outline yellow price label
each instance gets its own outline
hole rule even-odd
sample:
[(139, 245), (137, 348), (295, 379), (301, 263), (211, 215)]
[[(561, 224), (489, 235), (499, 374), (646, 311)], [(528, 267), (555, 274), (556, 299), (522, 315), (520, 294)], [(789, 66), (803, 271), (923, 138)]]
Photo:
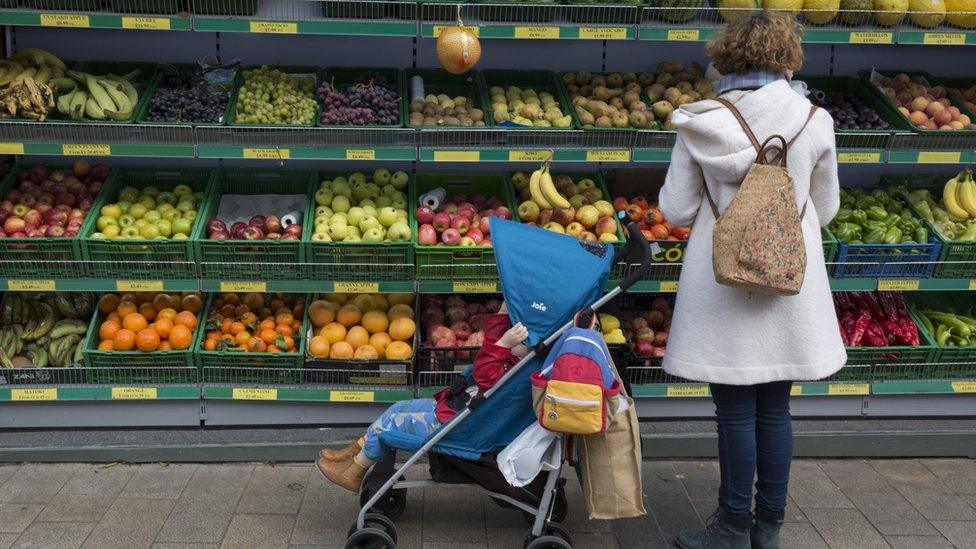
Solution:
[(68, 156), (110, 156), (112, 153), (111, 146), (106, 144), (62, 144), (62, 154)]
[(976, 393), (976, 382), (970, 381), (961, 381), (957, 382), (951, 382), (951, 386), (954, 393)]
[(118, 280), (116, 283), (116, 290), (121, 292), (134, 291), (163, 291), (164, 287), (163, 281), (159, 280), (152, 281), (148, 280)]
[(54, 291), (56, 288), (56, 284), (54, 280), (7, 280), (7, 289), (10, 291)]
[(267, 291), (267, 282), (240, 281), (220, 281), (220, 292), (254, 292), (263, 293)]
[(586, 152), (586, 162), (626, 162), (631, 160), (631, 151), (627, 150), (591, 150)]
[(699, 29), (668, 29), (667, 38), (670, 41), (699, 41), (701, 33)]
[(709, 387), (706, 385), (690, 385), (686, 386), (680, 385), (669, 385), (667, 388), (666, 396), (671, 397), (702, 397), (709, 396)]
[(278, 394), (277, 389), (271, 388), (232, 388), (232, 398), (235, 400), (277, 400)]
[(927, 151), (918, 152), (917, 163), (929, 163), (938, 164), (942, 163), (955, 164), (960, 162), (961, 156), (961, 152), (949, 152)]
[[(432, 33), (434, 38), (438, 37), (444, 29), (450, 27), (443, 25), (434, 25), (432, 29)], [(480, 28), (476, 26), (465, 26), (464, 28), (471, 31), (476, 36), (480, 36)]]
[(974, 279), (969, 281), (968, 290), (971, 291), (976, 291), (976, 279)]
[(379, 293), (379, 282), (334, 282), (333, 287), (333, 292), (340, 293)]
[(880, 152), (871, 153), (859, 152), (842, 152), (837, 154), (837, 159), (838, 163), (879, 163), (881, 160), (881, 156)]
[(882, 279), (878, 281), (877, 289), (880, 291), (915, 291), (919, 289), (920, 285), (920, 280), (916, 279)]
[(329, 395), (330, 401), (337, 402), (373, 402), (375, 398), (375, 393), (372, 391), (330, 391)]
[(298, 33), (297, 23), (293, 22), (256, 21), (251, 21), (249, 24), (249, 32), (256, 33), (296, 34)]
[(88, 15), (70, 14), (40, 14), (40, 26), (67, 27), (86, 28), (90, 26), (90, 20)]
[(350, 149), (346, 151), (345, 159), (350, 160), (375, 160), (376, 156), (375, 150), (367, 149)]
[(560, 34), (559, 28), (552, 26), (517, 26), (514, 30), (514, 37), (520, 39), (558, 39)]
[(453, 292), (458, 293), (492, 293), (498, 291), (498, 286), (496, 282), (473, 281), (455, 281), (452, 285)]
[(828, 395), (868, 395), (870, 391), (870, 387), (869, 384), (832, 384), (828, 386)]
[(889, 44), (893, 43), (893, 32), (874, 32), (856, 31), (849, 34), (849, 43), (868, 44)]
[(961, 33), (924, 33), (923, 38), (923, 44), (930, 45), (962, 45), (966, 43), (966, 35)]
[(171, 30), (171, 21), (169, 18), (157, 17), (134, 17), (124, 16), (121, 21), (123, 29), (148, 30)]
[(660, 292), (669, 293), (674, 293), (678, 291), (678, 281), (661, 281), (660, 284)]
[(151, 387), (111, 387), (111, 398), (114, 400), (153, 400), (157, 398), (157, 388)]
[(513, 162), (516, 161), (523, 161), (542, 162), (551, 159), (554, 155), (553, 151), (545, 150), (519, 151), (513, 150), (508, 152), (508, 160)]
[(793, 385), (790, 392), (791, 396), (801, 396), (803, 393), (803, 387), (799, 385)]
[(433, 156), (433, 160), (436, 162), (480, 162), (480, 151), (434, 151)]
[(11, 401), (40, 401), (57, 400), (58, 396), (58, 392), (57, 388), (38, 388), (34, 389), (11, 389)]
[(254, 159), (270, 159), (274, 160), (285, 159), (290, 159), (290, 149), (268, 148), (244, 148), (242, 152), (243, 158)]
[(6, 143), (0, 143), (0, 154), (11, 155), (24, 155), (24, 143), (18, 143), (8, 142)]
[(618, 40), (627, 39), (627, 29), (623, 27), (579, 27), (579, 39), (612, 40)]

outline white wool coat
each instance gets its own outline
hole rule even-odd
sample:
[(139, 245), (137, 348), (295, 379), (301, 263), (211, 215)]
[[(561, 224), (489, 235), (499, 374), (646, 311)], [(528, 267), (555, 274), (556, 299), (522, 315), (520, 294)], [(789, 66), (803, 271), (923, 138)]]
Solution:
[[(801, 293), (791, 296), (753, 293), (716, 283), (712, 266), (712, 233), (715, 219), (701, 188), (706, 184), (721, 213), (730, 204), (757, 153), (731, 112), (716, 101), (703, 101), (681, 107), (671, 118), (678, 129), (668, 174), (660, 195), (660, 208), (668, 220), (680, 226), (693, 225), (680, 277), (675, 308), (663, 365), (666, 372), (689, 380), (734, 385), (750, 385), (783, 380), (817, 380), (833, 374), (846, 363), (846, 353), (839, 333), (822, 250), (820, 227), (830, 222), (840, 206), (833, 121), (827, 112), (820, 109), (788, 151), (788, 166), (800, 205), (808, 203), (802, 225), (808, 261)], [(768, 135), (781, 134), (788, 140), (798, 133), (809, 113), (811, 103), (782, 80), (753, 91), (731, 91), (723, 96), (738, 107), (761, 143)]]

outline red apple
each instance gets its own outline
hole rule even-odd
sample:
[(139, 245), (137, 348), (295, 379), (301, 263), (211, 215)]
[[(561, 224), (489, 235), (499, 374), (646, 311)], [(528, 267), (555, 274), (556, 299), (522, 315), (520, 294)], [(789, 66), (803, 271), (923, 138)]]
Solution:
[(652, 356), (654, 348), (653, 342), (649, 341), (638, 341), (634, 346), (634, 352), (639, 356)]
[(207, 222), (207, 229), (209, 233), (217, 231), (222, 231), (227, 232), (227, 227), (225, 223), (221, 220), (217, 218), (214, 218)]
[(451, 220), (451, 228), (456, 230), (461, 235), (465, 235), (470, 227), (470, 220), (466, 217), (460, 214)]
[(242, 236), (244, 240), (260, 240), (264, 239), (264, 235), (263, 231), (259, 228), (255, 226), (247, 226), (242, 232)]
[(209, 235), (209, 239), (216, 240), (230, 240), (230, 235), (227, 230), (220, 229), (216, 229), (218, 230), (210, 231)]
[[(435, 214), (431, 223), (434, 228), (438, 233), (442, 233), (451, 227), (451, 216), (446, 212), (441, 212)], [(460, 239), (460, 235), (458, 235), (458, 240)]]
[(83, 160), (78, 160), (73, 163), (72, 170), (75, 176), (79, 178), (84, 178), (90, 174), (91, 166), (87, 161)]
[(431, 340), (436, 346), (441, 341), (449, 341), (452, 345), (456, 339), (455, 333), (449, 328), (445, 326), (438, 326), (431, 332)]
[(102, 182), (106, 179), (109, 172), (109, 168), (106, 164), (98, 163), (91, 167), (90, 171), (88, 174), (89, 179), (93, 181), (97, 181)]
[(443, 324), (445, 319), (445, 315), (443, 310), (435, 306), (424, 308), (421, 314), (421, 321), (424, 326), (431, 326)]
[(285, 228), (283, 234), (284, 236), (291, 235), (295, 236), (300, 238), (302, 234), (302, 225), (295, 223), (297, 224), (292, 224)]
[(663, 297), (656, 297), (652, 303), (651, 308), (655, 310), (659, 311), (663, 313), (670, 311), (670, 305), (667, 299)]
[(455, 203), (449, 201), (442, 204), (441, 209), (441, 213), (445, 213), (452, 217), (457, 215), (459, 210), (459, 206)]
[(450, 329), (454, 332), (456, 339), (461, 340), (466, 340), (472, 333), (471, 326), (467, 322), (463, 321), (459, 321), (452, 324)]
[(423, 308), (432, 307), (443, 307), (444, 303), (444, 299), (442, 296), (435, 294), (426, 294), (421, 299), (421, 305)]
[(243, 231), (249, 226), (243, 222), (235, 222), (230, 229), (230, 234), (233, 239), (243, 239)]
[(39, 184), (48, 179), (48, 171), (42, 166), (37, 165), (33, 167), (30, 172), (30, 180), (35, 183)]
[(425, 223), (418, 228), (418, 243), (422, 245), (435, 245), (438, 240), (437, 230), (429, 223)]
[(8, 200), (3, 200), (0, 204), (0, 210), (4, 210), (5, 211), (10, 212), (13, 210), (14, 204), (12, 201)]
[(26, 222), (20, 217), (16, 217), (12, 216), (7, 218), (4, 222), (3, 227), (4, 231), (9, 235), (13, 235), (14, 233), (21, 232), (25, 231), (26, 227)]
[(457, 229), (453, 228), (448, 228), (444, 230), (441, 236), (441, 240), (445, 245), (454, 246), (459, 244), (461, 238), (461, 234)]
[(466, 237), (470, 238), (477, 244), (481, 242), (484, 238), (484, 236), (480, 229), (476, 228), (470, 228), (465, 235)]
[(433, 221), (435, 213), (430, 207), (426, 206), (418, 206), (415, 213), (417, 220), (417, 222), (423, 224), (429, 224)]
[(487, 204), (490, 209), (496, 209), (504, 206), (504, 202), (497, 197), (493, 196), (489, 198)]
[(56, 209), (49, 209), (44, 216), (44, 222), (49, 225), (54, 225), (62, 227), (67, 224), (69, 218), (67, 213), (62, 210)]
[[(280, 239), (280, 240), (285, 241), (296, 240), (300, 240), (300, 236), (297, 236), (293, 234), (283, 234)], [(274, 233), (277, 234), (279, 233)]]
[(65, 228), (61, 226), (53, 225), (47, 228), (45, 232), (45, 236), (51, 238), (57, 238), (65, 236)]
[(28, 231), (39, 228), (42, 223), (42, 217), (40, 213), (36, 210), (30, 210), (24, 217), (25, 224)]
[(451, 307), (446, 310), (445, 317), (447, 323), (452, 325), (457, 322), (462, 321), (466, 321), (468, 318), (468, 314), (467, 310), (463, 307)]
[(662, 330), (655, 333), (654, 344), (660, 347), (666, 346), (668, 337), (668, 332), (663, 330)]
[(266, 217), (262, 215), (254, 215), (248, 220), (248, 225), (258, 227), (263, 229), (264, 224), (266, 219)]
[(656, 358), (660, 358), (665, 356), (666, 351), (665, 348), (661, 347), (655, 347), (652, 352), (652, 356)]
[(467, 304), (466, 300), (460, 295), (451, 295), (445, 300), (444, 304), (444, 308), (447, 309), (454, 307), (461, 307), (466, 308)]
[(504, 206), (499, 206), (494, 208), (495, 216), (503, 219), (510, 220), (513, 218), (512, 213), (510, 209)]
[(265, 237), (266, 240), (276, 241), (284, 239), (282, 233), (268, 233)]
[(279, 217), (274, 215), (266, 216), (263, 226), (266, 233), (277, 233), (282, 232), (283, 227), (281, 221)]

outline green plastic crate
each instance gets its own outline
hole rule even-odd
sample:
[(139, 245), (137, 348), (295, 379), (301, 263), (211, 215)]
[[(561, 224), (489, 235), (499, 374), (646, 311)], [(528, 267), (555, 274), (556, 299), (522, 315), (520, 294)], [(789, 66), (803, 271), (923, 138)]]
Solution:
[[(314, 172), (304, 170), (244, 169), (220, 169), (215, 176), (211, 194), (198, 216), (204, 220), (195, 227), (191, 240), (195, 248), (195, 258), (198, 263), (203, 278), (230, 280), (291, 280), (302, 278), (301, 264), (304, 259), (304, 244), (302, 240), (279, 241), (211, 240), (206, 237), (206, 222), (217, 215), (222, 196), (226, 194), (301, 194), (307, 197), (302, 238), (311, 232), (308, 221), (314, 212)], [(266, 211), (264, 215), (270, 214), (281, 215), (287, 212)]]
[[(924, 323), (920, 323), (920, 327), (936, 345), (936, 350), (932, 359), (931, 373), (930, 377), (957, 378), (968, 378), (976, 376), (976, 346), (963, 347), (957, 346), (939, 347), (934, 334), (925, 327)], [(972, 314), (976, 301), (968, 294), (964, 294), (940, 292), (913, 292), (906, 295), (906, 300), (913, 309), (930, 309), (935, 311), (965, 314)]]
[(106, 351), (98, 350), (99, 338), (99, 328), (107, 315), (96, 310), (84, 340), (83, 358), (87, 368), (86, 377), (89, 383), (195, 383), (199, 381), (199, 375), (194, 350), (199, 348), (205, 331), (202, 315), (198, 315), (198, 326), (194, 329), (190, 348), (183, 350), (144, 352), (138, 350), (128, 351)]
[[(146, 94), (148, 98), (142, 105), (136, 116), (135, 123), (158, 125), (184, 126), (188, 125), (197, 126), (220, 126), (225, 125), (233, 114), (231, 97), (233, 93), (227, 91), (228, 101), (220, 122), (188, 122), (166, 121), (152, 121), (148, 120), (151, 99), (157, 91), (164, 88), (163, 83), (163, 66), (161, 66), (158, 75), (150, 89)], [(175, 63), (167, 65), (179, 68), (192, 68), (199, 69), (199, 65), (189, 64), (179, 64)]]
[[(90, 236), (97, 231), (97, 214), (89, 217), (82, 229), (82, 252), (91, 276), (108, 278), (129, 277), (138, 279), (195, 278), (199, 275), (195, 262), (194, 247), (190, 240), (161, 240), (139, 239), (117, 240), (95, 239)], [(113, 203), (117, 199), (122, 187), (129, 186), (139, 189), (152, 186), (162, 191), (169, 191), (181, 184), (189, 186), (194, 192), (203, 192), (205, 197), (191, 228), (191, 235), (206, 223), (202, 215), (210, 195), (216, 170), (207, 168), (147, 167), (128, 167), (117, 170), (113, 175), (102, 206)]]
[[(89, 211), (77, 236), (60, 238), (34, 238), (22, 239), (0, 238), (0, 277), (20, 279), (63, 278), (79, 277), (88, 275), (83, 262), (82, 238), (86, 224), (93, 223), (104, 200), (116, 168), (111, 168), (109, 174)], [(0, 184), (0, 199), (18, 184), (18, 174), (23, 170), (30, 169), (31, 165), (25, 164), (15, 164)], [(71, 166), (53, 166), (52, 169), (60, 169), (70, 173)], [(47, 265), (42, 262), (58, 262)]]
[(120, 13), (149, 14), (165, 14), (170, 15), (178, 13), (181, 7), (181, 0), (109, 0), (109, 7), (112, 11)]
[[(306, 338), (296, 335), (298, 350), (292, 353), (248, 353), (241, 351), (207, 351), (202, 349), (203, 338), (195, 348), (197, 361), (203, 373), (203, 382), (208, 383), (247, 383), (270, 384), (296, 384), (301, 383), (306, 350)], [(289, 294), (305, 300), (306, 310), (311, 301), (307, 294)], [(308, 319), (305, 313), (300, 335), (308, 332)], [(207, 305), (202, 321), (206, 323), (214, 298)]]
[(261, 0), (191, 0), (191, 8), (194, 14), (209, 15), (250, 16), (255, 15)]
[[(309, 127), (315, 125), (320, 115), (321, 109), (321, 103), (316, 99), (317, 107), (313, 119), (307, 123), (299, 124), (253, 124), (236, 122), (237, 112), (236, 108), (238, 99), (239, 89), (243, 86), (245, 81), (244, 72), (261, 67), (256, 65), (244, 67), (238, 70), (233, 92), (228, 105), (228, 114), (225, 118), (225, 125), (244, 127)], [(314, 74), (313, 96), (315, 96), (320, 80), (320, 71), (319, 67), (305, 66), (276, 66), (272, 67), (287, 74), (302, 78), (309, 78)]]
[(133, 106), (132, 115), (124, 120), (115, 120), (107, 118), (98, 120), (85, 118), (80, 120), (74, 120), (59, 113), (56, 109), (52, 111), (52, 118), (56, 118), (60, 122), (68, 123), (129, 124), (134, 123), (139, 112), (148, 101), (151, 89), (155, 83), (157, 72), (157, 67), (156, 63), (140, 62), (85, 61), (77, 64), (71, 69), (78, 71), (100, 76), (111, 74), (121, 76), (137, 69), (141, 72), (132, 82), (140, 95), (137, 104)]
[[(417, 243), (415, 250), (417, 273), (416, 278), (424, 280), (462, 280), (485, 281), (498, 280), (493, 248), (486, 246), (437, 246), (421, 245)], [(497, 196), (515, 215), (514, 200), (510, 186), (502, 175), (418, 174), (415, 178), (415, 184), (411, 187), (410, 202), (416, 205), (418, 197), (438, 187), (443, 187), (449, 196), (460, 193), (484, 193), (486, 197)], [(412, 224), (413, 233), (417, 235), (417, 221), (413, 217)]]
[(645, 3), (641, 0), (621, 0), (616, 2), (603, 0), (592, 1), (588, 0), (569, 0), (565, 2), (571, 6), (593, 6), (595, 9), (576, 9), (570, 11), (570, 20), (576, 23), (603, 24), (626, 24), (631, 25), (640, 23), (641, 6)]
[[(412, 281), (414, 277), (414, 248), (416, 241), (416, 226), (413, 203), (409, 201), (411, 183), (408, 183), (407, 191), (408, 201), (407, 207), (408, 223), (412, 232), (410, 240), (406, 242), (351, 243), (313, 240), (312, 235), (314, 227), (314, 212), (317, 206), (314, 201), (314, 189), (309, 212), (309, 219), (313, 229), (305, 232), (302, 240), (305, 247), (305, 267), (308, 271), (306, 279), (331, 279), (345, 281), (383, 282), (390, 281)], [(317, 191), (320, 181), (341, 176), (348, 177), (351, 172), (324, 171), (319, 173), (314, 187)], [(372, 175), (367, 175), (367, 182), (373, 182)]]
[(321, 123), (321, 116), (322, 108), (320, 103), (319, 114), (316, 120), (316, 125), (320, 127), (339, 128), (404, 127), (407, 121), (406, 94), (402, 71), (397, 68), (383, 67), (379, 68), (371, 67), (327, 67), (322, 72), (321, 83), (331, 83), (337, 90), (341, 90), (351, 85), (362, 75), (367, 72), (376, 72), (383, 76), (399, 95), (399, 121), (397, 125), (369, 125), (365, 126), (355, 125), (329, 125)]
[[(502, 127), (495, 123), (492, 116), (491, 97), (490, 88), (495, 87), (506, 89), (511, 86), (516, 86), (523, 89), (533, 89), (537, 94), (545, 91), (551, 93), (560, 106), (563, 115), (570, 115), (576, 121), (569, 102), (553, 71), (541, 70), (518, 70), (492, 69), (481, 72), (484, 85), (487, 124), (492, 127)], [(504, 128), (515, 130), (523, 129), (534, 130), (568, 130), (573, 128), (542, 127), (511, 125)]]
[[(821, 228), (822, 241), (825, 263), (832, 263), (836, 258), (838, 247), (838, 241), (829, 230), (826, 226)], [(830, 270), (828, 266), (828, 271)]]
[(927, 331), (922, 328), (921, 323), (916, 315), (910, 311), (912, 318), (919, 330), (921, 345), (917, 346), (896, 345), (884, 347), (865, 347), (847, 348), (848, 361), (845, 367), (831, 379), (846, 380), (858, 380), (862, 377), (844, 377), (847, 376), (863, 376), (864, 370), (856, 368), (848, 371), (848, 367), (870, 366), (873, 379), (902, 379), (911, 378), (918, 375), (918, 369), (915, 365), (929, 364), (933, 362), (938, 348)]
[(26, 6), (32, 9), (42, 10), (89, 11), (97, 11), (101, 9), (101, 4), (100, 0), (26, 0)]
[[(935, 130), (919, 128), (913, 124), (899, 111), (892, 107), (899, 118), (915, 132), (924, 134), (957, 135), (969, 136), (976, 135), (976, 130)], [(925, 71), (896, 70), (890, 69), (885, 70), (875, 69), (880, 74), (887, 76), (899, 73), (904, 73), (910, 76), (920, 76), (925, 78), (931, 86), (942, 85), (941, 81)], [(891, 102), (883, 94), (879, 87), (870, 81), (871, 70), (859, 70), (858, 74), (865, 86), (891, 106)], [(967, 114), (971, 120), (976, 120), (976, 115), (965, 106), (955, 94), (949, 94), (950, 103), (960, 109), (963, 114)]]
[[(403, 76), (404, 88), (409, 92), (404, 97), (404, 103), (408, 105), (413, 101), (409, 94), (411, 79), (416, 76), (423, 78), (425, 95), (436, 95), (445, 94), (452, 97), (462, 96), (472, 100), (475, 107), (482, 110), (484, 122), (487, 126), (491, 112), (487, 103), (487, 99), (479, 73), (473, 69), (462, 75), (453, 75), (441, 69), (406, 69)], [(459, 126), (442, 126), (410, 123), (408, 111), (405, 125), (410, 127), (456, 129), (462, 128)]]
[[(478, 4), (492, 4), (479, 9), (478, 13), (480, 18), (485, 21), (500, 21), (516, 23), (527, 23), (550, 22), (554, 20), (557, 8), (555, 0), (528, 0), (524, 1), (504, 0), (473, 0)], [(453, 13), (449, 18), (453, 18)]]
[(876, 111), (881, 119), (891, 124), (891, 129), (884, 129), (856, 130), (835, 128), (838, 148), (882, 148), (888, 145), (885, 136), (900, 131), (906, 132), (912, 131), (913, 127), (889, 102), (885, 101), (869, 89), (869, 85), (855, 77), (839, 76), (797, 76), (793, 78), (807, 83), (808, 87), (827, 93), (846, 92), (852, 92), (868, 106)]

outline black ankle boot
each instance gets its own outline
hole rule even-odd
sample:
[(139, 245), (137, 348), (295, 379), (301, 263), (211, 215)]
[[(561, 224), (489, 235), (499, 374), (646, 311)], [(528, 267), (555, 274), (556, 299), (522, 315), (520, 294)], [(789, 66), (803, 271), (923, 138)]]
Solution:
[(780, 549), (780, 531), (783, 524), (783, 520), (773, 520), (759, 516), (756, 520), (751, 531), (751, 543), (752, 549)]
[(750, 534), (750, 527), (743, 516), (733, 515), (719, 508), (709, 519), (704, 531), (695, 532), (689, 531), (684, 531), (679, 534), (676, 539), (678, 546), (684, 549), (751, 549)]

